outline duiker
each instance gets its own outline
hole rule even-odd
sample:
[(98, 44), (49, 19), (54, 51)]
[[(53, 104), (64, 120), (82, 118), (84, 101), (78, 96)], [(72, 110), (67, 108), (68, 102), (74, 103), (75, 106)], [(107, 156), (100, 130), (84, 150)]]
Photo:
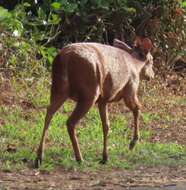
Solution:
[(139, 123), (140, 103), (137, 94), (140, 78), (141, 76), (147, 78), (154, 78), (154, 73), (152, 68), (153, 62), (153, 58), (150, 52), (152, 45), (151, 41), (147, 38), (144, 39), (140, 38), (135, 42), (135, 47), (132, 49), (124, 43), (117, 41), (120, 45), (115, 43), (116, 47), (95, 43), (79, 43), (71, 44), (63, 48), (59, 54), (54, 58), (52, 69), (52, 80), (50, 104), (48, 107), (45, 120), (44, 128), (37, 154), (35, 165), (37, 168), (42, 161), (46, 133), (53, 115), (68, 98), (74, 99), (77, 103), (75, 108), (67, 121), (67, 128), (72, 144), (76, 160), (80, 162), (83, 159), (80, 150), (75, 130), (76, 125), (80, 119), (84, 117), (85, 115), (94, 104), (97, 103), (102, 123), (103, 131), (103, 157), (102, 162), (104, 163), (108, 160), (107, 145), (107, 137), (109, 129), (108, 110), (108, 103), (123, 100), (128, 108), (132, 111), (134, 118), (134, 133), (133, 138), (130, 143), (129, 148), (132, 149), (136, 143), (139, 137)]

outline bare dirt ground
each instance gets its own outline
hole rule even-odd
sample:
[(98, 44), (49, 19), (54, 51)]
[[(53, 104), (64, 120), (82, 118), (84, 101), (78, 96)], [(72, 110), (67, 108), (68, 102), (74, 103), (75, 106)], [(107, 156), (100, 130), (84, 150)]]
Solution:
[(58, 170), (54, 171), (49, 174), (45, 173), (41, 173), (36, 170), (25, 169), (17, 173), (10, 173), (0, 172), (0, 189), (5, 190), (5, 189), (18, 190), (41, 190), (45, 189), (56, 190), (58, 189), (63, 190), (118, 190), (126, 189), (135, 190), (146, 190), (150, 189), (155, 190), (161, 189), (162, 190), (186, 190), (186, 167), (182, 168), (175, 168), (160, 167), (156, 168), (140, 168), (136, 170), (131, 171), (125, 170), (118, 170), (87, 172), (89, 171), (84, 172), (64, 170)]

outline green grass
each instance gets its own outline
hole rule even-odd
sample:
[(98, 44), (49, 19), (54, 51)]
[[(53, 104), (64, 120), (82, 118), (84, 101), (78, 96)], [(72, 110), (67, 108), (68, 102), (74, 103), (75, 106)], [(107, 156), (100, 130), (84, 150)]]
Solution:
[[(98, 112), (96, 108), (92, 108), (90, 111), (77, 127), (77, 133), (79, 140), (80, 146), (85, 162), (79, 165), (75, 162), (70, 141), (67, 132), (65, 125), (67, 119), (74, 105), (70, 102), (66, 102), (64, 106), (63, 115), (59, 112), (56, 113), (50, 125), (48, 137), (46, 143), (45, 156), (40, 171), (50, 171), (57, 167), (62, 167), (68, 169), (90, 169), (92, 170), (100, 168), (123, 168), (128, 169), (144, 165), (148, 166), (167, 165), (182, 165), (186, 164), (186, 148), (185, 146), (173, 143), (168, 144), (154, 143), (150, 143), (151, 132), (147, 126), (155, 119), (159, 118), (160, 116), (146, 113), (141, 115), (145, 125), (141, 131), (141, 140), (132, 152), (128, 150), (128, 145), (131, 137), (132, 131), (126, 118), (122, 115), (112, 115), (109, 137), (109, 157), (110, 159), (107, 165), (100, 165), (99, 162), (101, 160), (102, 150), (102, 128)], [(33, 109), (24, 110), (18, 106), (13, 107), (1, 107), (0, 110), (1, 119), (5, 122), (0, 128), (0, 168), (5, 171), (9, 171), (22, 168), (27, 167), (35, 160), (35, 154), (41, 135), (45, 115), (45, 111)], [(128, 117), (132, 119), (129, 115)]]
[(177, 104), (184, 105), (186, 105), (186, 98), (181, 98), (177, 100)]

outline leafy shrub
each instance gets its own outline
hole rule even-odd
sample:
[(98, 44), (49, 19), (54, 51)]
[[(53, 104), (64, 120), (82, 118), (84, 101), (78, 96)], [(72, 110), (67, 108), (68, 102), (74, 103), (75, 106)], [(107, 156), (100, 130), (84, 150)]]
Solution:
[(27, 10), (31, 5), (28, 3), (24, 3), (22, 4), (17, 4), (13, 11), (9, 11), (1, 6), (0, 9), (0, 45), (0, 52), (1, 62), (0, 67), (5, 70), (8, 69), (12, 74), (24, 77), (34, 77), (38, 76), (46, 71), (46, 69), (50, 69), (51, 64), (52, 60), (56, 53), (56, 49), (53, 47), (47, 47), (46, 45), (53, 37), (53, 28), (59, 21), (58, 15), (55, 17), (56, 14), (50, 14), (47, 21), (47, 27), (50, 27), (50, 31), (46, 32), (44, 27), (42, 30), (41, 26), (45, 25), (45, 13), (41, 11), (41, 9), (38, 10), (38, 16), (36, 17), (32, 16), (32, 18)]
[[(3, 1), (5, 6), (12, 9), (10, 11), (0, 6), (0, 32), (7, 31), (14, 36), (26, 39), (25, 43), (29, 43), (33, 47), (37, 46), (37, 57), (43, 58), (48, 62), (44, 65), (50, 68), (50, 64), (56, 52), (56, 49), (50, 47), (60, 48), (68, 43), (82, 41), (94, 41), (112, 44), (113, 38), (117, 37), (131, 44), (136, 34), (144, 36), (148, 36), (153, 40), (156, 54), (156, 57), (160, 56), (162, 61), (164, 58), (165, 64), (161, 64), (156, 66), (163, 66), (164, 69), (171, 68), (174, 61), (178, 56), (182, 56), (185, 52), (184, 46), (185, 42), (186, 27), (185, 16), (185, 1), (175, 0), (142, 0), (138, 1), (132, 0), (77, 0), (48, 0), (38, 1), (24, 0), (23, 3), (17, 2), (17, 4), (12, 2), (7, 3)], [(16, 58), (10, 58), (15, 61)]]

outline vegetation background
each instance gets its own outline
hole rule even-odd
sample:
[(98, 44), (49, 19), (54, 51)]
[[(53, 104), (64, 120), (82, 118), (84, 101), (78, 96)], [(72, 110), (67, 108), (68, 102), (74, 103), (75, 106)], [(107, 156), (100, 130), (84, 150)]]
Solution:
[[(58, 49), (71, 42), (86, 41), (94, 41), (111, 44), (115, 37), (125, 41), (131, 45), (135, 35), (149, 36), (154, 43), (154, 58), (162, 60), (154, 66), (159, 69), (163, 66), (165, 70), (172, 69), (180, 72), (184, 67), (182, 63), (174, 64), (185, 52), (185, 37), (186, 29), (185, 12), (186, 2), (181, 0), (142, 0), (138, 1), (132, 0), (47, 0), (13, 0), (0, 0), (0, 30), (1, 34), (0, 38), (1, 44), (1, 68), (7, 67), (12, 69), (16, 67), (20, 70), (28, 69), (37, 74), (37, 70), (44, 65), (45, 68), (50, 69), (52, 60)], [(36, 60), (38, 63), (36, 68), (35, 64)]]
[[(122, 187), (122, 185), (147, 184), (144, 180), (148, 178), (150, 183), (158, 184), (167, 183), (177, 175), (181, 179), (186, 179), (184, 167), (186, 163), (186, 119), (186, 31), (186, 0), (78, 0), (0, 0), (0, 177), (0, 189), (1, 181), (10, 188), (16, 184), (19, 188), (21, 182), (25, 189), (28, 185), (26, 177), (29, 173), (29, 179), (34, 182), (28, 186), (34, 189), (40, 184), (41, 189), (52, 187), (45, 181), (50, 180), (54, 183), (54, 189), (62, 186), (61, 181), (62, 176), (52, 175), (46, 180), (36, 177), (41, 174), (35, 173), (29, 169), (32, 164), (41, 134), (46, 107), (49, 101), (50, 75), (52, 60), (60, 48), (70, 43), (84, 41), (91, 41), (112, 44), (114, 38), (118, 38), (131, 45), (136, 35), (147, 36), (152, 39), (154, 48), (152, 53), (155, 60), (154, 66), (156, 74), (155, 80), (149, 83), (141, 82), (140, 94), (144, 107), (141, 119), (141, 141), (132, 153), (127, 149), (131, 134), (131, 117), (127, 110), (121, 102), (109, 107), (111, 123), (109, 141), (110, 163), (103, 167), (98, 164), (98, 158), (101, 158), (102, 142), (101, 124), (96, 108), (93, 108), (81, 123), (78, 132), (80, 143), (85, 159), (85, 163), (79, 167), (74, 161), (70, 142), (65, 127), (56, 127), (60, 125), (65, 125), (66, 119), (73, 109), (74, 103), (70, 101), (65, 104), (61, 114), (57, 113), (52, 122), (47, 141), (47, 147), (45, 159), (39, 171), (51, 173), (55, 168), (59, 169), (70, 170), (70, 176), (75, 171), (87, 170), (94, 171), (106, 170), (106, 174), (97, 172), (96, 176), (87, 174), (88, 180), (92, 179), (99, 186), (105, 188), (114, 187), (114, 181)], [(156, 168), (161, 166), (170, 168), (160, 173), (154, 172), (154, 178), (150, 177), (140, 178), (141, 182), (122, 178), (120, 174), (116, 173), (116, 169), (133, 169), (140, 168), (139, 175), (143, 173), (144, 167)], [(88, 189), (83, 185), (85, 177), (81, 172), (77, 174), (83, 178), (78, 179), (83, 188)], [(68, 185), (74, 186), (67, 174), (64, 180), (69, 181), (65, 186), (68, 190)], [(107, 180), (103, 183), (97, 178), (107, 179), (107, 173), (112, 176), (112, 180)], [(130, 179), (133, 173), (127, 173)], [(167, 177), (162, 183), (162, 176)], [(19, 180), (25, 178), (25, 183)], [(10, 171), (13, 175), (5, 174)], [(171, 173), (173, 166), (175, 173)], [(24, 173), (19, 172), (26, 168)], [(159, 183), (154, 179), (160, 179)], [(10, 177), (14, 179), (10, 182)]]

